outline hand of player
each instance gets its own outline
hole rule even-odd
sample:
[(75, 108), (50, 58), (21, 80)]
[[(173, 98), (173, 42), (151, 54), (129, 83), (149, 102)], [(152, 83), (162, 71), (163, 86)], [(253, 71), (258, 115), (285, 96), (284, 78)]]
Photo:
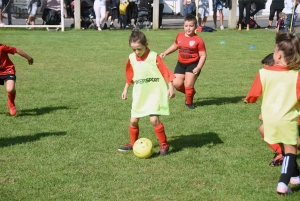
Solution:
[(259, 115), (259, 120), (262, 121), (263, 119), (262, 114)]
[(245, 104), (249, 103), (245, 98), (244, 101)]
[(169, 89), (168, 92), (169, 99), (176, 97), (175, 96), (175, 94), (174, 89)]
[(197, 68), (193, 69), (193, 74), (195, 74), (195, 75), (199, 73), (201, 69)]
[(28, 59), (28, 64), (31, 65), (32, 65), (34, 61), (33, 58), (29, 58), (31, 59)]
[(125, 100), (127, 99), (127, 91), (123, 91), (122, 95), (122, 99)]
[(165, 53), (161, 53), (159, 56), (162, 58), (163, 58), (167, 55)]

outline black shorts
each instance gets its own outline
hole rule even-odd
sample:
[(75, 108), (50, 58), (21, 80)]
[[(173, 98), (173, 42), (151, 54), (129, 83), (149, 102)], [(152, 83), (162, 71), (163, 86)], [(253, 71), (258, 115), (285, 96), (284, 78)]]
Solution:
[(106, 1), (106, 11), (110, 11), (110, 1)]
[(16, 81), (16, 75), (12, 74), (7, 74), (9, 75), (0, 76), (0, 85), (4, 85), (4, 81), (5, 82), (8, 80), (12, 80)]
[[(175, 68), (174, 74), (186, 74), (184, 73), (189, 72), (193, 73), (193, 69), (195, 69), (197, 67), (198, 63), (198, 61), (194, 63), (190, 64), (183, 64), (178, 61)], [(198, 74), (199, 75), (201, 71), (201, 69)]]

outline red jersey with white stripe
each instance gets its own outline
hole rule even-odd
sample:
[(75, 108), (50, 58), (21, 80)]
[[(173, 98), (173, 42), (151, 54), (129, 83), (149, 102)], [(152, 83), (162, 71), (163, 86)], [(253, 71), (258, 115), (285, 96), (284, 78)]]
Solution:
[(15, 74), (15, 67), (13, 63), (10, 59), (8, 55), (9, 54), (15, 54), (17, 50), (16, 49), (15, 47), (5, 46), (7, 45), (1, 44), (0, 45), (0, 76), (3, 75), (11, 74)]
[(205, 45), (203, 40), (202, 39), (199, 35), (195, 34), (192, 36), (188, 36), (183, 32), (182, 32), (178, 34), (175, 40), (175, 43), (178, 47), (178, 61), (183, 64), (191, 64), (196, 62), (199, 61), (200, 57), (199, 55), (199, 51), (206, 51)]

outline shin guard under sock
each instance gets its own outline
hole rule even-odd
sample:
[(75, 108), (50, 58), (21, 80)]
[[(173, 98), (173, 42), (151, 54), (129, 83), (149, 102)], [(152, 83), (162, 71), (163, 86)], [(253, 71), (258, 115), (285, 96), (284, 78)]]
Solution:
[(167, 142), (167, 138), (165, 133), (164, 126), (161, 122), (159, 125), (154, 127), (154, 130), (161, 145), (162, 144), (168, 144)]
[(135, 127), (129, 126), (130, 140), (131, 145), (133, 145), (138, 138), (139, 134), (139, 127)]
[(271, 144), (267, 143), (271, 149), (275, 152), (279, 154), (282, 154), (282, 150), (279, 144)]
[(187, 87), (185, 88), (186, 96), (186, 104), (193, 104), (193, 100), (195, 92), (194, 87)]
[(293, 154), (288, 153), (290, 154), (285, 154), (282, 165), (282, 169), (280, 178), (278, 183), (282, 182), (283, 183), (287, 185), (289, 184), (290, 180), (290, 179), (294, 173), (294, 172), (297, 167), (296, 158), (296, 156), (297, 155)]
[(185, 90), (185, 89), (184, 85), (179, 86), (181, 87), (175, 88), (175, 89), (180, 92), (184, 94), (186, 93)]
[(295, 177), (300, 176), (300, 171), (299, 166), (296, 160), (295, 165), (296, 163), (294, 170), (292, 174), (292, 177)]
[[(270, 144), (266, 142), (271, 149), (276, 153), (280, 154), (284, 154), (282, 152), (282, 150), (279, 144)], [(262, 137), (264, 140), (264, 136), (262, 133)]]
[(16, 91), (12, 93), (8, 93), (7, 96), (8, 94), (8, 106), (11, 106), (15, 104), (14, 102), (15, 100), (16, 95)]

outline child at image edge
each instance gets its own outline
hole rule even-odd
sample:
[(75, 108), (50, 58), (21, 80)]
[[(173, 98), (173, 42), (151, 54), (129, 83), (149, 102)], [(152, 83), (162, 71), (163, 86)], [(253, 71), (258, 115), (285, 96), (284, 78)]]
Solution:
[(150, 121), (154, 128), (154, 130), (160, 143), (160, 148), (159, 155), (164, 155), (168, 154), (169, 146), (165, 132), (164, 125), (160, 122), (159, 117), (161, 115), (169, 115), (169, 98), (173, 98), (175, 96), (172, 82), (175, 76), (168, 68), (159, 56), (148, 48), (148, 43), (146, 37), (143, 32), (139, 31), (138, 29), (134, 29), (129, 38), (129, 44), (133, 52), (129, 57), (126, 64), (126, 83), (122, 95), (122, 99), (126, 101), (128, 89), (131, 84), (134, 84), (132, 92), (133, 100), (132, 104), (130, 124), (129, 129), (130, 139), (130, 143), (118, 149), (120, 151), (132, 150), (133, 145), (138, 138), (139, 134), (139, 118), (146, 116), (150, 116)]
[[(283, 154), (280, 144), (276, 143), (277, 144), (270, 144), (266, 142), (269, 147), (274, 151), (274, 155), (273, 159), (269, 164), (270, 168), (271, 167), (277, 166), (282, 164), (284, 152)], [(275, 62), (274, 63), (273, 53), (272, 53), (268, 55), (260, 62), (262, 63), (264, 67), (269, 67), (274, 66)], [(259, 127), (259, 131), (260, 133), (262, 138), (264, 139), (264, 125), (263, 124)], [(298, 138), (298, 143), (297, 147), (300, 152), (300, 135)], [(298, 131), (300, 131), (300, 117), (298, 117)], [(262, 121), (263, 121), (262, 115), (260, 114), (259, 116), (259, 120)]]
[(206, 50), (204, 42), (195, 32), (197, 25), (197, 21), (195, 16), (191, 15), (187, 15), (184, 20), (184, 32), (179, 33), (176, 38), (175, 41), (167, 50), (159, 55), (163, 58), (167, 55), (172, 53), (178, 49), (178, 61), (174, 72), (176, 77), (173, 81), (173, 84), (176, 89), (177, 90), (185, 94), (185, 105), (190, 109), (194, 109), (193, 99), (196, 92), (194, 88), (194, 85), (199, 75), (206, 60)]
[(263, 118), (264, 128), (264, 139), (267, 143), (272, 144), (280, 143), (284, 156), (282, 164), (281, 176), (277, 185), (277, 193), (280, 195), (290, 194), (292, 191), (287, 184), (300, 184), (300, 171), (296, 160), (298, 136), (298, 119), (300, 106), (299, 102), (300, 98), (300, 77), (299, 73), (300, 65), (300, 38), (287, 33), (277, 33), (276, 38), (276, 42), (273, 56), (275, 65), (270, 67), (266, 66), (260, 70), (258, 75), (257, 75), (247, 96), (244, 101), (246, 103), (255, 103), (261, 94), (263, 98), (262, 100), (261, 113)]
[(15, 67), (13, 63), (10, 59), (8, 55), (9, 54), (14, 54), (16, 53), (25, 58), (28, 60), (28, 64), (31, 65), (33, 64), (33, 58), (32, 58), (23, 51), (21, 49), (9, 46), (3, 45), (5, 44), (0, 44), (0, 85), (4, 85), (4, 81), (6, 84), (6, 90), (8, 94), (8, 104), (10, 115), (14, 116), (16, 113), (16, 109), (15, 102), (16, 92), (15, 87), (16, 77), (15, 73), (16, 73)]

